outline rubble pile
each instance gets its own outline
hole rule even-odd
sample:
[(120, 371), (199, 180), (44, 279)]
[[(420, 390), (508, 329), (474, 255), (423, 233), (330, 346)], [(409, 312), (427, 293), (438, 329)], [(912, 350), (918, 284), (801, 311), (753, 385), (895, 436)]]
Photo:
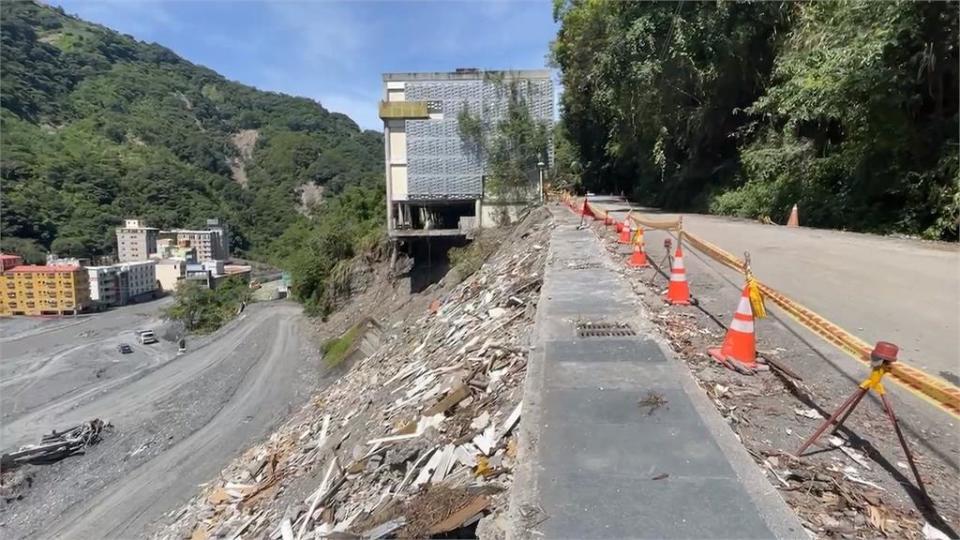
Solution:
[(895, 538), (925, 538), (922, 532), (925, 522), (916, 512), (904, 511), (885, 503), (882, 488), (871, 482), (859, 478), (856, 469), (850, 466), (831, 465), (827, 467), (796, 458), (785, 453), (763, 456), (752, 453), (775, 479), (781, 492), (800, 517), (806, 527), (822, 537), (873, 538), (884, 536)]
[(0, 455), (0, 468), (7, 471), (26, 464), (40, 465), (52, 463), (83, 451), (87, 446), (96, 444), (100, 442), (103, 431), (112, 429), (112, 425), (99, 419), (94, 419), (59, 432), (54, 430), (49, 434), (42, 436), (40, 444), (25, 446), (16, 451)]
[(471, 536), (483, 516), (505, 512), (517, 451), (515, 429), (521, 414), (522, 383), (525, 376), (529, 335), (541, 287), (550, 223), (532, 216), (520, 225), (480, 270), (412, 320), (388, 321), (389, 314), (376, 314), (383, 328), (382, 345), (372, 354), (358, 361), (341, 377), (262, 444), (251, 449), (222, 472), (220, 477), (185, 507), (171, 514), (173, 522), (157, 535), (163, 538), (265, 538), (285, 540), (332, 537), (425, 537), (436, 535)]

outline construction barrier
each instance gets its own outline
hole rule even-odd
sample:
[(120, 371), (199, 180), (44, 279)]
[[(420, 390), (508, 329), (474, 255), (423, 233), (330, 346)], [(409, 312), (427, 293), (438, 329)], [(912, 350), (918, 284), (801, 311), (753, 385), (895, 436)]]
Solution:
[[(756, 284), (763, 295), (778, 306), (797, 322), (866, 366), (870, 366), (870, 353), (873, 348), (864, 341), (806, 307), (758, 280)], [(947, 381), (905, 364), (901, 361), (891, 366), (889, 374), (893, 380), (922, 399), (960, 419), (960, 388)], [(634, 223), (651, 228), (677, 232), (689, 245), (718, 262), (738, 272), (743, 272), (745, 268), (744, 261), (713, 244), (683, 229), (681, 218), (669, 221), (652, 221), (632, 213), (629, 217)], [(608, 213), (590, 204), (594, 212), (604, 216)]]

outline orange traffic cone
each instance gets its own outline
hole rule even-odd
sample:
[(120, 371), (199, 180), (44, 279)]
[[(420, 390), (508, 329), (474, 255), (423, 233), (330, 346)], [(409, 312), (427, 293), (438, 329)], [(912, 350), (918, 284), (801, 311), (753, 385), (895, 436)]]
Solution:
[(628, 261), (628, 265), (632, 267), (647, 267), (648, 264), (644, 249), (643, 234), (643, 228), (638, 226), (638, 228), (634, 238), (634, 251), (633, 253)]
[(618, 243), (623, 244), (627, 244), (631, 243), (631, 233), (630, 226), (629, 222), (625, 220), (622, 227), (620, 231), (620, 235)]
[(689, 285), (686, 276), (681, 246), (678, 242), (671, 271), (667, 295), (668, 302), (674, 305), (690, 305)]
[(798, 207), (795, 203), (792, 209), (786, 227), (799, 227)]
[(757, 369), (753, 311), (750, 303), (749, 284), (743, 290), (738, 306), (721, 347), (709, 349), (709, 355), (722, 364), (731, 366), (739, 371), (743, 368), (751, 371)]

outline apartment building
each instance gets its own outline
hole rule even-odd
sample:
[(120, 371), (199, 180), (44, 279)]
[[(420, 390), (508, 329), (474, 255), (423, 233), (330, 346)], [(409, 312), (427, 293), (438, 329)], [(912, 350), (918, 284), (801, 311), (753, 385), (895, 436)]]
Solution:
[(53, 315), (76, 314), (90, 307), (91, 301), (87, 272), (81, 266), (69, 265), (20, 265), (7, 269), (2, 276), (2, 290), (5, 296), (0, 307), (0, 315)]
[(485, 181), (490, 168), (487, 157), (478, 144), (472, 144), (461, 131), (459, 117), (463, 111), (476, 120), (483, 136), (489, 136), (492, 129), (506, 115), (511, 98), (523, 100), (535, 121), (551, 126), (553, 122), (554, 102), (553, 85), (550, 70), (486, 71), (475, 69), (459, 69), (451, 73), (388, 73), (383, 75), (383, 99), (378, 110), (384, 127), (388, 232), (392, 238), (413, 238), (425, 236), (467, 236), (472, 228), (497, 226), (504, 215), (509, 219), (539, 197), (538, 184), (539, 176), (552, 159), (552, 150), (545, 156), (531, 156), (542, 161), (539, 168), (529, 171), (529, 186), (509, 198), (490, 194)]
[(91, 299), (104, 304), (115, 306), (124, 305), (132, 301), (136, 301), (147, 295), (155, 292), (159, 286), (156, 274), (157, 260), (129, 262), (106, 266), (94, 266), (86, 267), (89, 279)]
[(151, 254), (156, 253), (159, 230), (155, 228), (147, 227), (141, 219), (126, 219), (124, 226), (116, 229), (118, 256), (119, 262), (140, 261), (147, 260)]
[(121, 295), (126, 294), (125, 301), (134, 300), (151, 293), (155, 292), (157, 288), (156, 267), (156, 260), (124, 263), (119, 265), (120, 285)]
[(223, 229), (177, 229), (161, 231), (159, 236), (161, 240), (169, 240), (179, 246), (188, 246), (196, 250), (196, 258), (198, 262), (218, 260), (224, 260), (229, 258), (229, 251), (222, 237)]
[(90, 266), (86, 268), (88, 275), (90, 295), (92, 301), (107, 305), (122, 305), (119, 284), (119, 268), (116, 266)]

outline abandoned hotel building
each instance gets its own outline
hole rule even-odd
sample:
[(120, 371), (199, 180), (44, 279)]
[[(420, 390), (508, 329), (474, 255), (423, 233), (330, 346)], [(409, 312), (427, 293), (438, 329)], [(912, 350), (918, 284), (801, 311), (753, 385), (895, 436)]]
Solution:
[[(394, 240), (428, 237), (470, 237), (474, 229), (495, 226), (505, 218), (512, 218), (538, 198), (538, 170), (531, 171), (531, 185), (523, 197), (502, 198), (494, 196), (485, 189), (489, 166), (487, 157), (461, 133), (458, 117), (465, 109), (487, 134), (506, 115), (512, 92), (525, 103), (533, 119), (550, 127), (553, 123), (554, 105), (553, 83), (550, 70), (487, 71), (470, 68), (448, 73), (388, 73), (383, 75), (383, 97), (378, 110), (384, 126), (388, 234)], [(537, 156), (541, 169), (549, 164), (553, 154), (550, 149), (546, 156)]]

